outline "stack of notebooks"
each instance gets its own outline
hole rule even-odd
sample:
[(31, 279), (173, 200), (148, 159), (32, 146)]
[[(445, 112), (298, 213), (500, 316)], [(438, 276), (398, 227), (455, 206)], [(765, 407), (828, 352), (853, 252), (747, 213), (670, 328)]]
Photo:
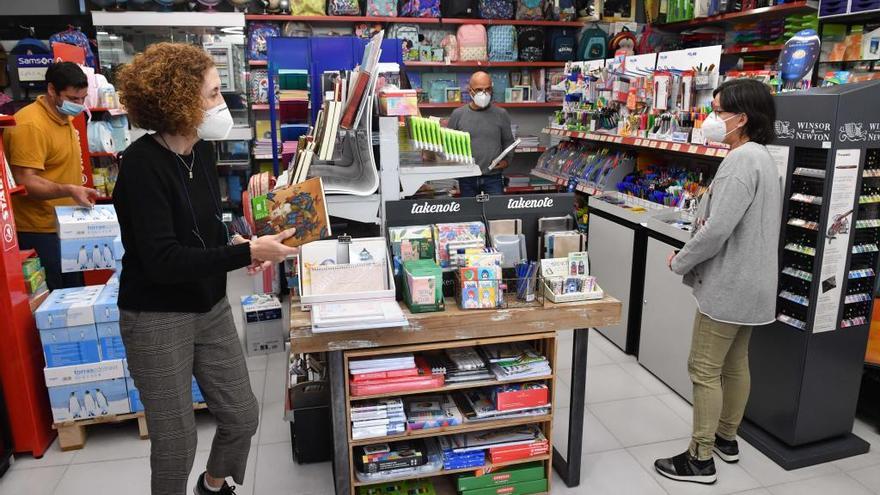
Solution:
[(490, 364), (490, 369), (498, 380), (502, 381), (549, 375), (552, 373), (548, 359), (537, 352), (528, 343), (522, 342), (507, 343), (486, 345), (479, 348)]
[(351, 375), (350, 390), (352, 396), (359, 396), (439, 388), (444, 385), (444, 375), (437, 373), (433, 373), (430, 367), (422, 357), (416, 358), (410, 353), (349, 361), (349, 366)]
[(489, 453), (490, 461), (494, 464), (507, 463), (530, 458), (549, 454), (549, 443), (546, 437), (542, 433), (531, 443), (490, 448)]
[(484, 466), (486, 461), (486, 454), (485, 450), (481, 449), (470, 451), (456, 451), (457, 445), (450, 436), (439, 437), (440, 448), (442, 453), (443, 465), (444, 470), (451, 470), (471, 468), (476, 468)]
[(360, 439), (386, 436), (404, 433), (407, 419), (402, 400), (398, 398), (359, 402), (351, 407), (352, 438), (356, 440)]
[(446, 436), (439, 438), (444, 464), (444, 470), (472, 468), (484, 466), (487, 450), (491, 455), (492, 449), (502, 449), (518, 447), (522, 450), (531, 449), (542, 442), (549, 446), (543, 432), (535, 425), (520, 426)]
[(426, 355), (426, 359), (430, 364), (434, 372), (445, 373), (445, 380), (449, 383), (456, 383), (494, 379), (494, 374), (489, 370), (486, 362), (480, 354), (472, 347), (447, 349), (439, 353)]
[(309, 117), (309, 86), (308, 81), (309, 75), (308, 70), (294, 69), (280, 69), (278, 72), (280, 90), (278, 95), (279, 101), (280, 119), (282, 123), (293, 124), (299, 124), (308, 123)]
[(462, 416), (451, 396), (447, 395), (434, 395), (430, 396), (421, 396), (409, 398), (405, 401), (405, 406), (407, 426), (408, 430), (416, 430), (429, 429), (460, 425), (463, 421)]
[[(272, 151), (271, 124), (269, 120), (255, 120), (255, 127), (254, 152), (255, 156), (272, 156)], [(280, 131), (278, 135), (280, 137)]]

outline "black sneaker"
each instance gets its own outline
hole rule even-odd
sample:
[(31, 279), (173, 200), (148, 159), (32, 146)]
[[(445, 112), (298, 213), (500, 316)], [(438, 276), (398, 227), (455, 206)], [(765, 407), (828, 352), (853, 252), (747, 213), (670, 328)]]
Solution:
[(687, 451), (674, 457), (670, 458), (656, 460), (654, 464), (656, 470), (662, 475), (673, 480), (691, 482), (703, 484), (714, 484), (717, 480), (715, 465), (713, 458), (706, 461), (699, 461), (692, 457)]
[(713, 450), (724, 462), (731, 463), (737, 463), (739, 460), (739, 452), (737, 440), (727, 440), (717, 435), (715, 437), (715, 442)]
[(199, 477), (197, 481), (193, 491), (194, 495), (235, 495), (235, 487), (228, 485), (225, 481), (221, 489), (217, 492), (211, 491), (206, 488), (204, 483), (205, 473), (204, 471)]

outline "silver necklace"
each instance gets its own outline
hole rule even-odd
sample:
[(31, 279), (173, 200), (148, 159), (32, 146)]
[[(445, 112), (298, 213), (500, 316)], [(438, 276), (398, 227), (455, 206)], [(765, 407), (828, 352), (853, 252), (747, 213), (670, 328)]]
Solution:
[(192, 150), (192, 158), (190, 164), (187, 164), (181, 156), (181, 155), (172, 149), (170, 147), (162, 135), (160, 134), (159, 136), (162, 140), (166, 148), (174, 154), (182, 165), (187, 170), (189, 179), (192, 180), (193, 178), (193, 171), (194, 165), (196, 158), (196, 151), (194, 147)]

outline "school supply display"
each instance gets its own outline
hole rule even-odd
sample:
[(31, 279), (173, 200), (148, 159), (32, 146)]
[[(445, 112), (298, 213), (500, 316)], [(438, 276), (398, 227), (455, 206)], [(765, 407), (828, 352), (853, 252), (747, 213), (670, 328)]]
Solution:
[(407, 117), (407, 123), (413, 149), (441, 153), (445, 160), (471, 164), (475, 163), (472, 153), (470, 137), (469, 133), (441, 127), (438, 120), (413, 116)]
[[(499, 416), (508, 417), (515, 413), (524, 413), (537, 410), (541, 414), (546, 413), (549, 409), (550, 405), (548, 401), (547, 389), (544, 385), (543, 403), (514, 408), (500, 409), (496, 404), (495, 399), (498, 392), (497, 388), (487, 389), (475, 389), (463, 391), (462, 394), (467, 401), (477, 420), (494, 418)], [(522, 400), (523, 404), (532, 404), (541, 400)], [(501, 405), (506, 405), (515, 403), (517, 401), (512, 401), (505, 402), (502, 397)], [(532, 397), (540, 399), (543, 394), (539, 392)]]
[(277, 234), (292, 227), (296, 229), (293, 236), (284, 241), (286, 245), (295, 247), (330, 236), (331, 232), (322, 179), (316, 177), (297, 184), (292, 184), (280, 187), (265, 195), (252, 198), (252, 214), (255, 227), (254, 233), (259, 236)]
[[(450, 441), (447, 445), (451, 447), (451, 451), (456, 454), (477, 451), (482, 451), (492, 448), (530, 444), (544, 435), (536, 425), (524, 425), (515, 427), (501, 428), (493, 430), (473, 432), (462, 434), (447, 436)], [(444, 452), (448, 449), (444, 448)]]
[(483, 450), (477, 450), (469, 452), (456, 452), (455, 448), (458, 444), (453, 441), (453, 439), (447, 436), (443, 436), (438, 438), (440, 448), (442, 452), (443, 469), (450, 470), (484, 467), (486, 460), (486, 452)]
[(493, 448), (489, 449), (489, 455), (490, 461), (494, 464), (511, 462), (549, 454), (549, 443), (546, 438), (538, 438), (534, 443), (513, 446)]
[(359, 396), (409, 391), (424, 390), (442, 387), (444, 384), (444, 374), (434, 374), (427, 362), (422, 358), (417, 358), (417, 362), (418, 374), (414, 376), (407, 376), (370, 380), (350, 381), (350, 392), (352, 396)]
[(490, 368), (498, 380), (514, 380), (529, 377), (550, 375), (552, 373), (547, 358), (536, 351), (530, 344), (523, 342), (511, 342), (513, 343), (493, 344), (480, 346), (479, 350), (490, 364)]
[(595, 277), (590, 276), (589, 261), (587, 252), (574, 252), (563, 258), (553, 258), (541, 260), (541, 267), (545, 296), (553, 302), (568, 302), (603, 298), (605, 292), (597, 285)]
[(464, 250), (468, 248), (477, 248), (481, 249), (486, 246), (486, 228), (482, 222), (462, 222), (460, 223), (442, 223), (433, 225), (435, 248), (438, 264), (445, 269), (460, 266), (463, 261)]

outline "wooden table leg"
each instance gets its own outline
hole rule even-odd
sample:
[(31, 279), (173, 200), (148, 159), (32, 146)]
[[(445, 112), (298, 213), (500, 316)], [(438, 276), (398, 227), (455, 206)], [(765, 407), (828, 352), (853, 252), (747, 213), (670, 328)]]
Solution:
[(571, 399), (569, 419), (568, 442), (567, 455), (563, 456), (554, 446), (553, 453), (553, 467), (568, 487), (577, 487), (580, 483), (581, 463), (585, 405), (588, 340), (589, 329), (574, 329), (573, 334), (573, 347), (571, 385), (570, 395)]
[(329, 351), (328, 356), (328, 369), (330, 385), (331, 415), (331, 421), (334, 451), (333, 468), (335, 491), (336, 495), (350, 495), (352, 492), (351, 488), (350, 453), (348, 442), (348, 419), (346, 413), (345, 382), (346, 378), (342, 351)]

